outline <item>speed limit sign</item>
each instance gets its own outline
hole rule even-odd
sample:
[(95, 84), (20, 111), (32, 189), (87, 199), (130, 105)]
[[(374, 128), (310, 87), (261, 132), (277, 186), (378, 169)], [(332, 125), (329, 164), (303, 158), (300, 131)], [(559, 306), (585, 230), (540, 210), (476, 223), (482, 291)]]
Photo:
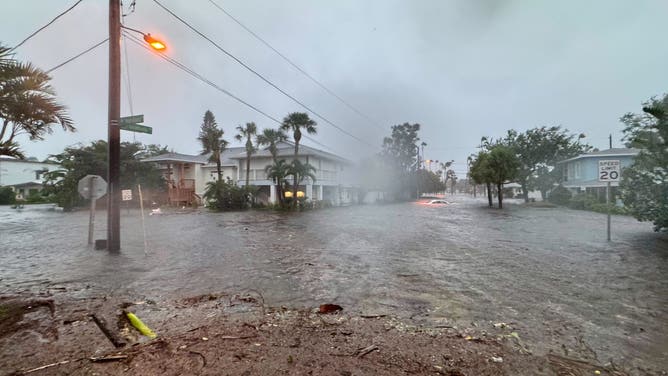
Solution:
[(620, 160), (599, 160), (598, 171), (598, 180), (601, 182), (619, 182), (621, 179), (621, 167)]

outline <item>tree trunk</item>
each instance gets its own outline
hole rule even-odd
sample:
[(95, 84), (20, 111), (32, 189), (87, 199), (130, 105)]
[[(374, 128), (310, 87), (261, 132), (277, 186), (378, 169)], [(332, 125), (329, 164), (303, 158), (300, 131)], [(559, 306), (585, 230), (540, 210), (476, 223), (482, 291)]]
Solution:
[(218, 181), (221, 181), (222, 179), (222, 172), (220, 159), (220, 155), (218, 155), (218, 157), (216, 160), (217, 171)]
[(474, 184), (473, 187), (473, 197), (476, 198), (476, 184)]
[(490, 208), (493, 207), (493, 203), (491, 187), (491, 183), (486, 183), (488, 199), (488, 203)]
[(503, 199), (502, 187), (503, 185), (502, 183), (498, 183), (497, 185), (498, 197), (498, 203), (499, 209), (502, 209), (503, 207), (502, 201)]
[[(293, 177), (292, 198), (292, 207), (296, 209), (297, 197), (297, 190), (298, 188), (297, 183), (298, 178), (296, 174), (294, 174)], [(295, 151), (294, 160), (297, 160), (298, 156), (299, 142), (296, 138), (295, 143)]]
[(525, 203), (528, 203), (529, 201), (528, 193), (528, 189), (526, 185), (526, 183), (522, 183), (521, 186), (523, 197), (525, 201)]
[(250, 175), (249, 177), (250, 165), (250, 158), (251, 154), (249, 153), (247, 153), (246, 168), (246, 188), (248, 189), (249, 185), (249, 181)]

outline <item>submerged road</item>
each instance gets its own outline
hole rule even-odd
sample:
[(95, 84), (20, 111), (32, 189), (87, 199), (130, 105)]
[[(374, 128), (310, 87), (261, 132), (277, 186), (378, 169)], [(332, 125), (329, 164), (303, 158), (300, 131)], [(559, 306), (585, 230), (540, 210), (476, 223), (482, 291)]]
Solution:
[[(328, 302), (340, 304), (349, 312), (397, 315), (424, 325), (473, 325), (494, 333), (493, 323), (509, 323), (528, 347), (536, 353), (551, 351), (607, 362), (610, 358), (628, 369), (638, 366), (659, 370), (668, 369), (668, 236), (652, 232), (651, 225), (624, 216), (613, 216), (613, 242), (605, 243), (605, 215), (575, 210), (528, 208), (512, 204), (502, 211), (486, 209), (483, 202), (460, 196), (448, 207), (430, 207), (414, 203), (340, 208), (292, 214), (255, 211), (231, 213), (187, 212), (147, 217), (148, 250), (144, 246), (138, 211), (123, 212), (122, 253), (113, 255), (86, 247), (88, 212), (60, 213), (33, 206), (19, 211), (0, 206), (0, 293), (41, 292), (64, 287), (73, 294), (84, 296), (108, 294), (150, 298), (157, 301), (209, 292), (237, 293), (252, 289), (260, 291), (269, 305), (312, 306)], [(104, 229), (98, 222), (97, 238), (103, 237)]]

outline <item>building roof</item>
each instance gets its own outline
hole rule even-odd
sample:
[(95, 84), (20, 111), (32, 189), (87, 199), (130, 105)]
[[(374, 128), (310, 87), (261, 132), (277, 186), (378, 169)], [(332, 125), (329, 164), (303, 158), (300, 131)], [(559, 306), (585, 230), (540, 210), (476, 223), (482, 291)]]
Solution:
[(208, 155), (190, 155), (171, 152), (143, 159), (142, 162), (167, 162), (190, 163), (196, 163), (203, 164), (207, 163)]
[(8, 162), (23, 163), (44, 164), (54, 165), (58, 165), (58, 162), (48, 161), (29, 160), (25, 159), (19, 159), (3, 156), (0, 157), (0, 162)]
[[(299, 155), (306, 156), (315, 156), (348, 164), (352, 163), (346, 159), (332, 153), (327, 152), (304, 145), (300, 143), (299, 150)], [(278, 144), (277, 145), (279, 157), (290, 157), (294, 155), (294, 143), (290, 141), (285, 141)], [(266, 148), (257, 151), (251, 158), (256, 157), (271, 157), (271, 154), (267, 146)], [(245, 148), (239, 148), (242, 149), (240, 153), (232, 157), (232, 159), (245, 159), (246, 157)]]
[[(209, 166), (216, 164), (209, 162), (210, 153), (203, 155), (192, 155), (176, 153), (171, 152), (151, 157), (142, 160), (142, 162), (175, 163), (195, 163)], [(226, 166), (237, 166), (237, 160), (246, 158), (245, 147), (234, 147), (225, 149), (221, 156), (221, 165)], [(299, 154), (303, 156), (315, 156), (348, 164), (352, 162), (333, 154), (301, 144), (300, 143)], [(291, 157), (294, 153), (294, 143), (289, 141), (285, 141), (277, 144), (279, 157)], [(251, 158), (264, 157), (272, 157), (267, 146), (253, 154)]]
[(584, 154), (568, 159), (557, 162), (559, 164), (568, 162), (584, 158), (597, 157), (604, 157), (608, 156), (612, 157), (623, 156), (635, 156), (639, 153), (639, 149), (629, 148), (612, 148), (610, 149), (596, 151)]

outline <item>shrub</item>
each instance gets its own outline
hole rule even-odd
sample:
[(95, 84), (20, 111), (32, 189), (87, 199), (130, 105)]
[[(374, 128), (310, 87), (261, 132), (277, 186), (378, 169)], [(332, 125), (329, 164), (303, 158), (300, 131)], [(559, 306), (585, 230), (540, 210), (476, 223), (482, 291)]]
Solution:
[(238, 186), (228, 179), (228, 181), (221, 180), (219, 181), (209, 182), (205, 191), (204, 196), (208, 208), (218, 211), (237, 210), (246, 209), (250, 202), (250, 190), (243, 187)]
[(0, 205), (11, 205), (15, 203), (15, 194), (13, 190), (9, 187), (0, 187)]
[(554, 204), (564, 206), (569, 205), (569, 201), (570, 201), (572, 197), (572, 193), (567, 189), (560, 185), (554, 189), (550, 194), (548, 198), (548, 201)]

